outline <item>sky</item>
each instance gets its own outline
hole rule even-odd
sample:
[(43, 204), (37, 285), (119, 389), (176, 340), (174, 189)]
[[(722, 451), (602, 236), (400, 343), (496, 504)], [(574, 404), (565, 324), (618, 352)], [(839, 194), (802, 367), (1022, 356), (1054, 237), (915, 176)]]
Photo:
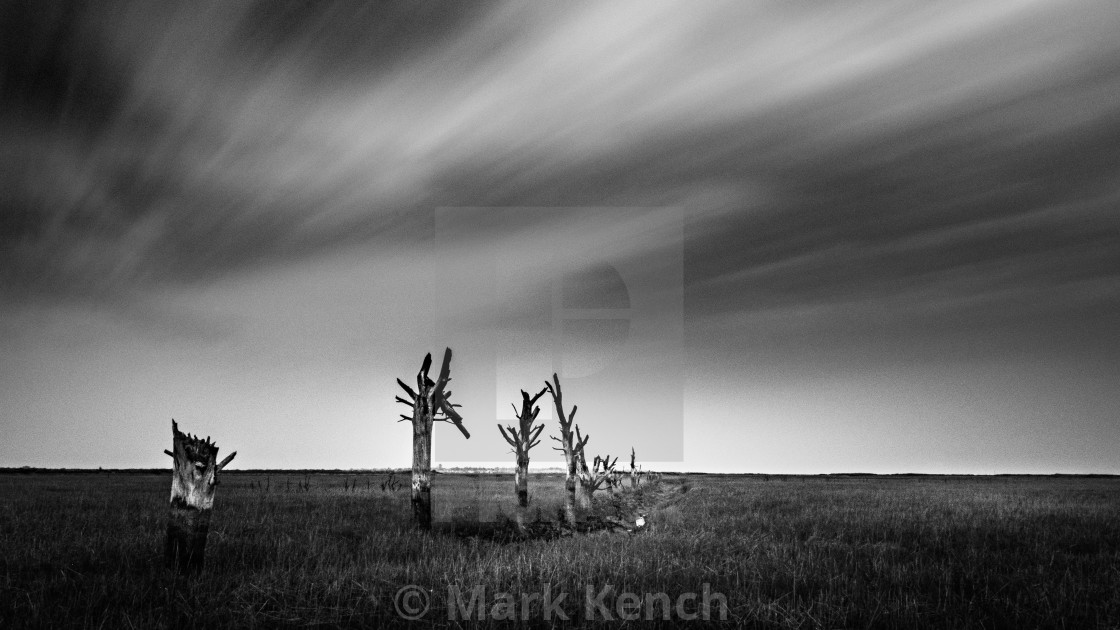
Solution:
[[(239, 454), (231, 469), (409, 467), (411, 427), (398, 419), (396, 378), (412, 381), (425, 353), (453, 348), (452, 389), (472, 438), (442, 423), (434, 431), (434, 461), (443, 465), (514, 462), (495, 425), (510, 422), (522, 388), (534, 395), (556, 371), (592, 453), (636, 454), (646, 469), (728, 472), (1120, 473), (1120, 9), (1113, 0), (799, 3), (691, 2), (189, 2), (11, 0), (0, 9), (0, 467), (165, 467), (171, 420)], [(547, 437), (531, 454), (535, 465), (559, 465)], [(540, 400), (546, 436), (558, 434), (548, 394)]]

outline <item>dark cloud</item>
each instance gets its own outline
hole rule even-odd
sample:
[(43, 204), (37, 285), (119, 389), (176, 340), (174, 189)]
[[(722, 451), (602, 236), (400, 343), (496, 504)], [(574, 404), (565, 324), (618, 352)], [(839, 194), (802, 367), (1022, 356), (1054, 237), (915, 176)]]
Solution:
[(111, 119), (125, 91), (127, 78), (120, 68), (113, 68), (90, 40), (89, 10), (78, 3), (41, 3), (16, 0), (0, 7), (3, 40), (0, 46), (0, 84), (4, 88), (0, 106), (8, 128), (58, 126), (74, 133), (95, 131)]
[[(189, 282), (222, 276), (232, 271), (296, 259), (349, 244), (368, 242), (387, 231), (407, 240), (414, 228), (431, 222), (400, 206), (378, 207), (369, 199), (346, 199), (349, 190), (300, 186), (318, 175), (310, 172), (286, 190), (253, 176), (270, 152), (291, 152), (282, 129), (233, 143), (221, 93), (229, 93), (231, 80), (245, 80), (300, 61), (307, 55), (338, 43), (324, 17), (299, 27), (317, 36), (300, 37), (299, 48), (289, 47), (287, 60), (244, 54), (239, 45), (255, 45), (267, 38), (260, 32), (251, 40), (206, 33), (198, 24), (227, 17), (212, 9), (193, 16), (136, 4), (62, 3), (46, 5), (16, 2), (4, 5), (0, 138), (5, 178), (0, 225), (0, 279), (8, 301), (28, 298), (118, 300), (161, 283)], [(287, 13), (283, 6), (264, 3), (267, 7), (246, 6), (240, 24), (291, 34), (292, 24), (272, 24), (264, 13)], [(387, 33), (394, 30), (383, 6), (372, 17)], [(350, 210), (345, 217), (316, 221), (316, 212), (340, 210)], [(260, 90), (259, 84), (242, 84), (237, 99)], [(337, 7), (330, 12), (338, 23), (353, 24)], [(198, 66), (219, 57), (229, 63)], [(405, 49), (415, 44), (400, 40), (397, 47)], [(199, 40), (183, 41), (202, 31)]]
[[(4, 293), (68, 298), (128, 295), (154, 286), (204, 281), (362, 244), (402, 249), (430, 236), (430, 212), (439, 206), (681, 206), (687, 213), (687, 302), (692, 316), (728, 316), (852, 301), (888, 305), (900, 296), (944, 303), (1105, 282), (1116, 274), (1115, 166), (1120, 145), (1120, 49), (1112, 35), (1120, 17), (1109, 3), (1080, 2), (1066, 8), (1011, 2), (900, 7), (750, 8), (728, 2), (686, 12), (671, 5), (555, 5), (391, 3), (216, 3), (174, 8), (137, 2), (50, 5), (13, 2), (4, 6), (3, 103), (4, 214), (0, 224)], [(656, 256), (658, 244), (640, 240), (636, 256)]]
[(399, 0), (371, 3), (335, 2), (309, 2), (291, 0), (280, 2), (253, 2), (246, 8), (227, 47), (241, 62), (256, 66), (294, 64), (306, 67), (320, 80), (346, 81), (362, 76), (378, 76), (397, 67), (404, 66), (470, 31), (480, 19), (500, 3), (494, 1), (448, 4), (439, 2)]
[[(1033, 136), (995, 132), (975, 118), (1014, 117), (1015, 111), (999, 109), (975, 114), (961, 113), (949, 121), (936, 120), (883, 138), (840, 147), (818, 146), (819, 155), (806, 155), (804, 161), (762, 171), (745, 164), (744, 175), (766, 190), (771, 202), (700, 222), (694, 229), (694, 240), (706, 243), (689, 251), (690, 290), (713, 309), (727, 311), (908, 293), (916, 287), (938, 287), (948, 295), (962, 296), (1024, 286), (1033, 288), (1114, 278), (1120, 271), (1119, 241), (1120, 221), (1114, 210), (1119, 197), (1110, 166), (1120, 160), (1120, 127), (1114, 113), (1073, 134)], [(988, 129), (972, 134), (958, 132), (958, 127)]]

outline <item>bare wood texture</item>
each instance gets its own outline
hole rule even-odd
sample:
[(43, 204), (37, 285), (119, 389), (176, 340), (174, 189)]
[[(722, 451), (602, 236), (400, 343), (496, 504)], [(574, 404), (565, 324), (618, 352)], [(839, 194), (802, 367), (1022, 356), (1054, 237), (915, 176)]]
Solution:
[(632, 446), (630, 462), (630, 485), (632, 489), (637, 488), (639, 480), (638, 472), (636, 466), (636, 453), (634, 448)]
[[(595, 456), (592, 467), (588, 468), (583, 446), (579, 451), (579, 465), (580, 497), (581, 505), (587, 508), (591, 507), (594, 493), (606, 484), (609, 488), (613, 483), (615, 478), (615, 466), (617, 462), (617, 457), (612, 461), (609, 455), (603, 457)], [(586, 438), (582, 442), (586, 445)]]
[(236, 451), (217, 464), (218, 447), (207, 436), (206, 440), (179, 431), (176, 422), (172, 419), (173, 449), (165, 452), (173, 458), (172, 482), (165, 554), (166, 566), (186, 575), (201, 570), (204, 564), (206, 542), (219, 472), (233, 460)]
[(546, 388), (552, 396), (560, 429), (560, 436), (549, 436), (554, 440), (560, 443), (560, 447), (552, 448), (563, 453), (565, 460), (567, 473), (565, 481), (566, 499), (566, 515), (569, 523), (574, 524), (581, 519), (581, 507), (585, 503), (580, 495), (578, 479), (578, 465), (583, 447), (588, 438), (578, 438), (578, 427), (573, 422), (579, 406), (573, 406), (570, 415), (565, 413), (558, 375), (554, 373), (553, 382), (545, 381)]
[(539, 407), (535, 406), (537, 401), (548, 389), (543, 389), (531, 398), (527, 391), (521, 390), (522, 404), (520, 412), (514, 404), (514, 410), (518, 418), (518, 426), (510, 425), (504, 428), (498, 423), (499, 430), (505, 440), (513, 447), (516, 460), (515, 479), (515, 491), (518, 498), (519, 506), (523, 508), (528, 506), (527, 482), (528, 478), (529, 453), (532, 448), (539, 444), (539, 437), (544, 425), (533, 426), (540, 411)]
[(470, 437), (462, 418), (456, 410), (458, 406), (450, 402), (451, 391), (446, 389), (450, 376), (451, 348), (447, 347), (437, 381), (430, 380), (429, 373), (432, 362), (431, 353), (427, 354), (416, 377), (416, 390), (397, 378), (398, 383), (408, 396), (409, 401), (397, 395), (396, 401), (411, 407), (411, 415), (401, 414), (401, 420), (411, 420), (413, 428), (412, 502), (414, 521), (422, 529), (431, 529), (431, 446), (433, 423), (438, 421), (453, 423), (466, 438)]

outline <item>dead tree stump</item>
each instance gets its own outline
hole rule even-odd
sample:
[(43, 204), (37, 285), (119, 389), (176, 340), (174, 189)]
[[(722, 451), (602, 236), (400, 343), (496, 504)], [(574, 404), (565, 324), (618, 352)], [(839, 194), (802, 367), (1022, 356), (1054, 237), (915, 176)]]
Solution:
[(515, 489), (519, 506), (523, 508), (528, 507), (527, 481), (528, 477), (529, 453), (530, 449), (539, 444), (539, 436), (543, 429), (543, 425), (532, 426), (540, 411), (540, 407), (535, 407), (536, 402), (548, 389), (543, 387), (540, 392), (531, 397), (526, 391), (522, 390), (522, 406), (520, 412), (514, 404), (514, 410), (518, 418), (518, 426), (509, 426), (505, 428), (498, 424), (499, 430), (506, 441), (513, 447), (516, 460), (515, 481)]
[(632, 447), (630, 463), (630, 483), (631, 489), (636, 489), (639, 481), (638, 472), (636, 466), (636, 453), (634, 447)]
[(236, 454), (232, 453), (218, 464), (216, 460), (219, 449), (208, 437), (204, 440), (194, 436), (180, 432), (173, 419), (173, 450), (164, 452), (173, 458), (173, 471), (165, 553), (165, 565), (183, 575), (202, 570), (204, 564), (206, 543), (210, 519), (219, 472), (232, 461)]
[(565, 512), (568, 523), (574, 525), (582, 520), (582, 515), (590, 505), (582, 496), (578, 479), (578, 464), (582, 451), (589, 437), (585, 438), (578, 437), (578, 425), (573, 432), (574, 418), (579, 406), (573, 406), (570, 415), (566, 415), (563, 407), (562, 392), (557, 374), (553, 374), (553, 382), (546, 381), (546, 388), (553, 398), (557, 416), (560, 426), (560, 437), (550, 436), (554, 440), (560, 443), (560, 447), (552, 448), (563, 453), (567, 471), (565, 482)]
[[(589, 510), (593, 504), (593, 494), (605, 484), (609, 486), (613, 483), (617, 456), (612, 463), (610, 456), (602, 457), (596, 456), (593, 461), (593, 466), (589, 469), (586, 462), (585, 450), (581, 447), (578, 453), (580, 497), (581, 507)], [(584, 445), (589, 438), (589, 436), (580, 440)], [(580, 433), (577, 426), (577, 439)]]
[(401, 414), (401, 421), (411, 421), (413, 425), (412, 505), (414, 521), (421, 529), (430, 530), (432, 513), (431, 504), (431, 444), (433, 423), (437, 421), (453, 423), (469, 439), (470, 435), (463, 425), (461, 417), (455, 409), (460, 406), (449, 402), (451, 391), (444, 389), (451, 379), (449, 375), (452, 351), (447, 347), (438, 379), (434, 383), (428, 376), (433, 357), (428, 352), (416, 377), (417, 387), (415, 391), (401, 380), (396, 380), (412, 400), (407, 400), (398, 396), (395, 400), (412, 408), (412, 415)]

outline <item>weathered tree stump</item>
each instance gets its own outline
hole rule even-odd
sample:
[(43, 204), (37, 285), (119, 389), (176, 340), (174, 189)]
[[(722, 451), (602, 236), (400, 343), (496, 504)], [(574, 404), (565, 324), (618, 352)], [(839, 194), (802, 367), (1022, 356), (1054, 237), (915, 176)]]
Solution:
[(431, 353), (427, 354), (416, 377), (417, 387), (415, 391), (398, 378), (397, 382), (412, 400), (396, 397), (397, 402), (410, 406), (412, 410), (412, 416), (401, 414), (401, 421), (411, 421), (413, 425), (412, 507), (415, 524), (422, 529), (430, 531), (432, 518), (431, 499), (431, 443), (433, 421), (452, 422), (469, 440), (470, 434), (462, 424), (463, 420), (456, 410), (459, 406), (449, 402), (451, 391), (444, 389), (451, 379), (449, 375), (452, 351), (447, 347), (438, 379), (434, 383), (428, 376), (432, 361)]
[(173, 439), (173, 450), (164, 452), (173, 458), (173, 471), (165, 553), (165, 566), (182, 574), (189, 574), (203, 569), (205, 557), (205, 549), (216, 486), (218, 482), (218, 472), (231, 462), (237, 453), (232, 453), (218, 464), (216, 460), (219, 449), (208, 437), (204, 440), (179, 431), (176, 423), (172, 419)]
[(634, 447), (632, 447), (630, 463), (630, 483), (631, 489), (635, 489), (638, 487), (639, 477), (636, 465), (636, 453)]
[(529, 450), (539, 443), (539, 436), (543, 429), (543, 425), (532, 427), (541, 409), (534, 406), (536, 402), (548, 389), (543, 387), (540, 392), (531, 397), (526, 391), (522, 390), (522, 406), (520, 412), (514, 404), (514, 410), (518, 417), (518, 427), (510, 426), (504, 428), (498, 423), (498, 427), (504, 439), (513, 447), (516, 460), (515, 479), (515, 492), (518, 498), (518, 505), (523, 508), (528, 507), (528, 495), (527, 488), (529, 457)]
[(552, 448), (563, 453), (567, 470), (565, 482), (566, 499), (565, 504), (565, 513), (569, 524), (574, 526), (582, 520), (582, 516), (590, 506), (590, 501), (583, 498), (578, 481), (578, 463), (589, 436), (585, 438), (578, 437), (578, 425), (573, 432), (574, 418), (579, 406), (573, 406), (570, 415), (566, 415), (563, 407), (562, 392), (557, 374), (553, 374), (553, 382), (545, 381), (546, 387), (553, 399), (560, 428), (560, 437), (550, 436), (554, 440), (560, 443), (560, 447)]
[[(581, 447), (578, 453), (580, 497), (581, 509), (590, 509), (593, 504), (593, 494), (605, 484), (609, 485), (613, 483), (617, 456), (612, 463), (610, 456), (603, 457), (595, 456), (593, 463), (593, 467), (589, 469), (586, 462), (585, 449)], [(590, 436), (579, 440), (585, 445)], [(579, 437), (579, 432), (577, 427), (577, 440)]]

